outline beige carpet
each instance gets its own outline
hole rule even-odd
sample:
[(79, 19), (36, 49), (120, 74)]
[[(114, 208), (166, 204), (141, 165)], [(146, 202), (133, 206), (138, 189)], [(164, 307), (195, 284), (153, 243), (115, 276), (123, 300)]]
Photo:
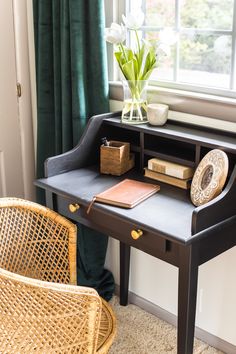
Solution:
[[(119, 305), (118, 298), (114, 297), (110, 303), (116, 314), (117, 320), (118, 332), (109, 354), (176, 354), (176, 329), (171, 325), (144, 311), (138, 307), (131, 304), (125, 307)], [(194, 349), (194, 354), (221, 354), (223, 353), (198, 340), (195, 340)]]

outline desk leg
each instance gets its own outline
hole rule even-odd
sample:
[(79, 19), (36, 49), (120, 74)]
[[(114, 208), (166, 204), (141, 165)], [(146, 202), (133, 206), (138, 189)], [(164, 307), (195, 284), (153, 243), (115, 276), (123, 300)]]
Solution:
[(55, 205), (53, 195), (53, 193), (47, 190), (45, 191), (46, 201), (46, 206), (52, 210), (55, 210)]
[(195, 249), (194, 252), (191, 246), (181, 250), (180, 254), (179, 277), (178, 302), (178, 347), (177, 354), (192, 354), (193, 352), (194, 333), (195, 325), (196, 304), (197, 292), (198, 270), (198, 264)]
[(130, 246), (122, 242), (120, 242), (120, 305), (126, 306), (128, 303), (128, 294), (129, 282), (130, 262)]

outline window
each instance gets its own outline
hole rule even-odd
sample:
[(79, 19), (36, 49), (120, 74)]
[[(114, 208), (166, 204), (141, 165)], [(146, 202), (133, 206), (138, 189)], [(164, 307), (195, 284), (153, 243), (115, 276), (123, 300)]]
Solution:
[[(158, 85), (202, 92), (213, 93), (230, 97), (236, 97), (236, 0), (144, 0), (140, 1), (136, 0), (126, 0), (126, 7), (129, 12), (134, 8), (141, 5), (146, 16), (144, 25), (141, 29), (140, 34), (143, 38), (153, 39), (158, 38), (158, 32), (164, 27), (170, 27), (179, 33), (179, 40), (172, 48), (171, 56), (165, 59), (154, 71), (150, 79), (152, 84), (158, 83)], [(133, 40), (131, 37), (131, 45)]]

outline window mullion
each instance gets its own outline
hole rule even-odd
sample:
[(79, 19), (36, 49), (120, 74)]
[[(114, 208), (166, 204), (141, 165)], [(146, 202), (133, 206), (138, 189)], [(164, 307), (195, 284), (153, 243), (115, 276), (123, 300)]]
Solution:
[[(107, 0), (104, 1), (105, 11), (105, 23), (106, 27), (110, 27), (111, 23), (116, 21), (117, 20), (116, 15), (117, 17), (118, 10), (115, 5), (115, 1)], [(111, 57), (112, 59), (114, 54), (114, 50), (113, 46), (108, 45), (107, 48), (107, 52), (108, 72), (108, 76), (109, 80), (114, 80), (118, 78), (118, 73), (115, 64), (114, 60), (110, 60)]]
[[(178, 81), (179, 67), (179, 39), (176, 43), (175, 47), (176, 49), (175, 53), (174, 68), (174, 81), (176, 82)], [(175, 0), (175, 29), (177, 33), (180, 33), (180, 2), (179, 0)]]
[(146, 0), (142, 0), (141, 5), (142, 11), (144, 12), (145, 18), (146, 20)]
[(232, 30), (223, 30), (204, 28), (186, 28), (182, 27), (181, 29), (181, 33), (186, 33), (195, 35), (196, 34), (214, 35), (232, 35)]
[(230, 84), (230, 88), (231, 90), (235, 90), (236, 88), (236, 0), (234, 2), (233, 25), (232, 30), (232, 46), (231, 65), (231, 71)]
[[(145, 20), (144, 25), (146, 25), (146, 0), (141, 0), (141, 7), (145, 17)], [(142, 29), (141, 34), (141, 38), (144, 39), (145, 39), (145, 30), (142, 28), (145, 26), (142, 26), (141, 31)]]

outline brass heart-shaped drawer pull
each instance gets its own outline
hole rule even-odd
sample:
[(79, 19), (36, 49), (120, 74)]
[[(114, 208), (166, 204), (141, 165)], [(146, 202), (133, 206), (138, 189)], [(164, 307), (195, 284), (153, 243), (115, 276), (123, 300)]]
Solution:
[(71, 203), (71, 205), (70, 203), (68, 207), (70, 211), (70, 212), (75, 213), (80, 207), (80, 205), (76, 203)]
[(132, 230), (131, 233), (131, 237), (135, 240), (139, 239), (143, 234), (143, 231), (139, 229), (135, 230)]

